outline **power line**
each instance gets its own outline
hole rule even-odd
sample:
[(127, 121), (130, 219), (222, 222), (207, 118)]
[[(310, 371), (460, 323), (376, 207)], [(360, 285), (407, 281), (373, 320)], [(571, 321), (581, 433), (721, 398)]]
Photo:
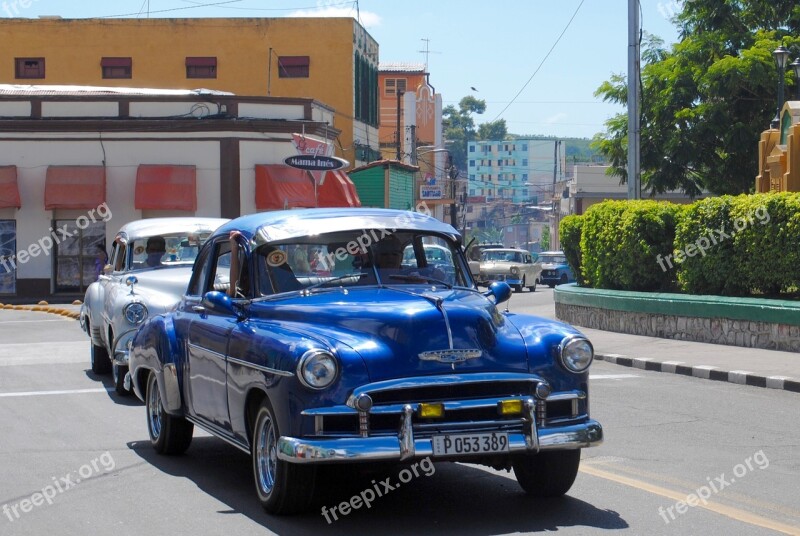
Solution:
[(581, 1), (570, 19), (550, 49), (540, 63), (534, 72), (528, 80), (514, 97), (492, 121), (493, 122), (500, 118), (505, 111), (514, 103), (517, 98), (525, 89), (539, 71), (543, 65), (555, 48), (572, 23), (585, 0), (581, 0)]

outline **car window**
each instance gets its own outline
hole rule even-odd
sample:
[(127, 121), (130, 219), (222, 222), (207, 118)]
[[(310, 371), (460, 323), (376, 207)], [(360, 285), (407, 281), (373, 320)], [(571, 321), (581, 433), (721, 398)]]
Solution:
[(112, 257), (113, 266), (114, 271), (122, 271), (126, 268), (125, 263), (127, 252), (127, 247), (125, 243), (118, 240), (115, 241), (113, 246)]
[[(339, 286), (344, 287), (383, 284), (404, 285), (437, 280), (449, 285), (472, 286), (471, 280), (457, 244), (448, 238), (420, 231), (400, 231), (390, 234), (382, 230), (367, 229), (317, 235), (312, 237), (263, 245), (256, 251), (257, 285), (256, 295), (268, 295), (311, 287)], [(416, 277), (405, 277), (415, 273)]]
[(540, 255), (539, 259), (542, 263), (553, 264), (566, 264), (566, 257), (562, 255)]
[(197, 296), (201, 295), (205, 287), (205, 284), (210, 268), (209, 256), (212, 248), (206, 248), (202, 254), (202, 256), (196, 264), (190, 284), (187, 293), (191, 295)]
[[(210, 233), (206, 232), (201, 234), (191, 233), (166, 233), (138, 238), (130, 242), (131, 269), (141, 269), (174, 266), (192, 266), (201, 246)], [(161, 255), (155, 255), (154, 251), (159, 251)], [(157, 247), (151, 246), (157, 243)]]

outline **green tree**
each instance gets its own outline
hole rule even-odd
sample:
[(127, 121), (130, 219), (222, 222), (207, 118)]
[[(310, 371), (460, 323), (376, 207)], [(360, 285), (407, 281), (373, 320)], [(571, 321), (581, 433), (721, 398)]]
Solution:
[[(792, 57), (797, 56), (800, 39), (796, 38), (800, 29), (800, 6), (793, 0), (706, 0), (702, 2), (682, 2), (683, 10), (672, 20), (679, 28), (680, 41), (667, 50), (658, 38), (648, 36), (643, 45), (641, 120), (641, 164), (643, 189), (655, 192), (678, 188), (693, 196), (705, 188), (719, 194), (749, 192), (752, 188), (757, 171), (758, 143), (760, 135), (775, 114), (777, 82), (776, 66), (770, 52), (781, 44), (793, 51)], [(593, 147), (605, 156), (611, 166), (611, 172), (624, 183), (627, 179), (627, 114), (619, 114), (606, 121), (606, 131), (595, 136)], [(596, 94), (608, 102), (627, 104), (626, 76), (615, 74), (598, 88)], [(787, 72), (787, 91), (795, 83)]]
[(540, 242), (540, 246), (542, 251), (549, 251), (551, 246), (550, 232), (550, 228), (543, 228)]
[(444, 138), (450, 142), (448, 146), (455, 165), (458, 169), (467, 169), (467, 149), (469, 141), (488, 139), (505, 139), (507, 132), (505, 120), (501, 119), (496, 121), (480, 124), (477, 129), (473, 118), (474, 114), (483, 114), (486, 109), (486, 101), (470, 96), (466, 96), (459, 101), (458, 108), (452, 105), (445, 107), (443, 111), (443, 122)]

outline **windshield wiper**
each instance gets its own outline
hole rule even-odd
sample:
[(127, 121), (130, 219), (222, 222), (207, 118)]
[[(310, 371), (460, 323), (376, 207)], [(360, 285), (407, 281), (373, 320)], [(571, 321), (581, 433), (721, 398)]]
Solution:
[(416, 275), (390, 274), (388, 279), (395, 279), (403, 281), (412, 282), (428, 282), (437, 283), (442, 285), (449, 289), (453, 289), (453, 285), (447, 282), (440, 279), (420, 274)]
[(347, 274), (342, 275), (323, 281), (314, 284), (302, 289), (302, 292), (307, 292), (312, 290), (332, 283), (350, 278), (358, 278), (358, 280), (368, 275), (367, 273), (359, 272)]

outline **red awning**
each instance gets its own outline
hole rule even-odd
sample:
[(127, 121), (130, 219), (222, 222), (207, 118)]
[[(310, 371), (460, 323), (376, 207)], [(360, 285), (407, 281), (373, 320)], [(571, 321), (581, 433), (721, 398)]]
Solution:
[(281, 164), (255, 165), (255, 200), (257, 209), (312, 208), (316, 205), (314, 197), (314, 187), (310, 177), (306, 171)]
[(17, 181), (17, 167), (12, 165), (10, 166), (0, 166), (0, 208), (21, 208), (21, 204)]
[(45, 210), (62, 209), (84, 209), (95, 208), (105, 203), (105, 170), (103, 166), (49, 166), (47, 170), (45, 188)]
[(355, 189), (355, 186), (346, 173), (340, 170), (325, 171), (324, 179), (321, 186), (318, 187), (318, 207), (358, 207), (362, 205)]
[(168, 165), (139, 165), (137, 172), (135, 199), (135, 209), (140, 210), (179, 210), (191, 212), (195, 212), (197, 207), (196, 182), (196, 166)]

